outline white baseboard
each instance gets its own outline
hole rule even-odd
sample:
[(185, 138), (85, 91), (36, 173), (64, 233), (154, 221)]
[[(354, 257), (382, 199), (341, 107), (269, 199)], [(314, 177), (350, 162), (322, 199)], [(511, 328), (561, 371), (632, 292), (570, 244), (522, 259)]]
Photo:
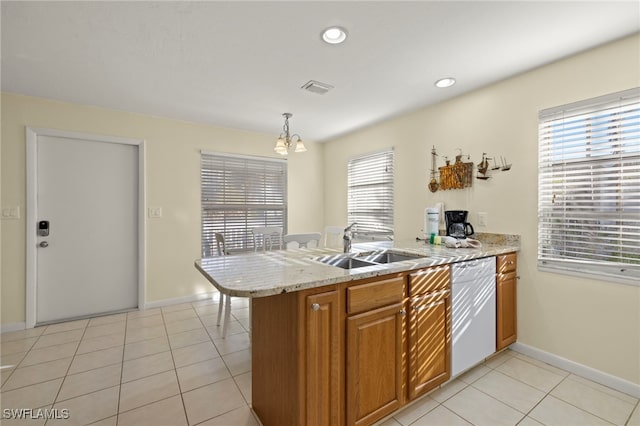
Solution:
[(4, 333), (9, 332), (18, 331), (26, 329), (26, 322), (20, 322), (16, 323), (2, 324), (0, 327), (0, 333)]
[[(218, 292), (211, 292), (209, 293), (203, 293), (187, 296), (160, 300), (146, 303), (143, 307), (139, 307), (140, 310), (150, 309), (184, 303), (188, 303), (212, 298)], [(0, 325), (0, 333), (10, 332), (24, 330), (26, 329), (26, 322), (19, 322), (15, 323), (4, 324)]]
[(570, 372), (582, 377), (632, 396), (636, 398), (640, 398), (640, 385), (599, 370), (589, 367), (559, 356), (522, 343), (516, 342), (510, 346), (510, 349), (551, 365)]
[(212, 298), (218, 292), (211, 292), (207, 293), (201, 293), (193, 295), (180, 297), (176, 298), (164, 299), (159, 300), (150, 302), (146, 302), (144, 306), (139, 308), (140, 310), (149, 309), (167, 306), (185, 303), (189, 303)]

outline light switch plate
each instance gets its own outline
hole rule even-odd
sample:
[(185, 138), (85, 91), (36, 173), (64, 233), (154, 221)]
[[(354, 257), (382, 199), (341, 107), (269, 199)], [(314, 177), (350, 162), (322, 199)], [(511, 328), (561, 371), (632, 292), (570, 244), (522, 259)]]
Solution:
[(487, 226), (487, 213), (485, 212), (478, 212), (478, 225), (481, 226)]
[(148, 208), (148, 217), (151, 218), (161, 218), (162, 216), (162, 208), (160, 207), (152, 207)]
[(18, 206), (14, 207), (2, 208), (2, 212), (1, 213), (2, 219), (20, 219), (20, 208), (21, 207)]

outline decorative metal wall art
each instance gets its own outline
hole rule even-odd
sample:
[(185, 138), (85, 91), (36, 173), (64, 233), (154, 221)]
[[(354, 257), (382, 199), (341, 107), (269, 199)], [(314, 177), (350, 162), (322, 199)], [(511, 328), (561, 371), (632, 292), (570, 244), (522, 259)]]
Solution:
[(473, 179), (473, 162), (462, 162), (462, 155), (457, 155), (455, 163), (452, 166), (447, 159), (445, 166), (439, 168), (440, 176), (440, 188), (444, 190), (453, 189), (461, 189), (473, 186), (472, 185)]
[[(505, 158), (501, 156), (499, 165), (496, 157), (488, 157), (487, 153), (483, 153), (481, 161), (476, 165), (471, 161), (465, 162), (461, 159), (465, 156), (461, 153), (456, 156), (455, 164), (450, 164), (450, 161), (445, 157), (446, 166), (438, 167), (436, 172), (438, 154), (434, 146), (431, 151), (431, 177), (427, 188), (432, 192), (439, 190), (460, 189), (471, 187), (473, 182), (473, 171), (475, 167), (477, 171), (476, 178), (482, 180), (487, 180), (491, 178), (491, 172), (500, 171), (506, 171), (510, 170), (512, 165)], [(466, 154), (467, 160), (470, 160), (470, 156)], [(489, 161), (493, 160), (493, 168)]]

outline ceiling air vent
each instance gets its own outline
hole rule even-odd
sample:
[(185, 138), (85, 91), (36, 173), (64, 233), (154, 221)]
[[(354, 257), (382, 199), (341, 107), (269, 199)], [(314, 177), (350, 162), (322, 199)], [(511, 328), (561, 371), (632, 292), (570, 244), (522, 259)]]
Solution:
[(311, 80), (300, 87), (303, 89), (313, 93), (320, 94), (325, 94), (330, 90), (334, 88), (334, 86), (324, 83), (313, 80)]

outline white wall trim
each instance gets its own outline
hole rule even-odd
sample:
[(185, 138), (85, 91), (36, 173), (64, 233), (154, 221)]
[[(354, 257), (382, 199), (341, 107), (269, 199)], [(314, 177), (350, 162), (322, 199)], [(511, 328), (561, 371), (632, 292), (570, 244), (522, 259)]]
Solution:
[(621, 378), (570, 360), (528, 345), (518, 342), (510, 345), (510, 349), (551, 365), (557, 367), (611, 388), (632, 396), (636, 398), (640, 398), (640, 385)]
[(146, 284), (146, 198), (145, 141), (141, 139), (136, 139), (44, 128), (26, 126), (26, 212), (25, 216), (26, 224), (26, 273), (25, 328), (32, 328), (36, 325), (37, 299), (37, 252), (36, 248), (37, 242), (36, 228), (37, 216), (37, 136), (46, 136), (102, 142), (133, 145), (138, 147), (138, 209), (138, 308), (145, 309)]
[(201, 293), (193, 295), (188, 296), (184, 296), (175, 298), (163, 299), (151, 302), (147, 302), (145, 305), (145, 309), (149, 309), (179, 304), (186, 303), (194, 302), (207, 299), (210, 299), (218, 293), (216, 290), (215, 292)]
[[(175, 298), (164, 299), (147, 303), (143, 306), (145, 307), (139, 306), (138, 310), (152, 309), (184, 303), (196, 302), (203, 300), (210, 299), (219, 293), (215, 291), (213, 292), (205, 293), (201, 293), (194, 295)], [(4, 333), (24, 330), (27, 328), (25, 322), (20, 322), (16, 323), (2, 324), (0, 327), (0, 333)]]
[(18, 323), (14, 323), (2, 324), (0, 327), (0, 333), (5, 333), (9, 332), (20, 331), (26, 329), (26, 323), (24, 322), (16, 322)]

